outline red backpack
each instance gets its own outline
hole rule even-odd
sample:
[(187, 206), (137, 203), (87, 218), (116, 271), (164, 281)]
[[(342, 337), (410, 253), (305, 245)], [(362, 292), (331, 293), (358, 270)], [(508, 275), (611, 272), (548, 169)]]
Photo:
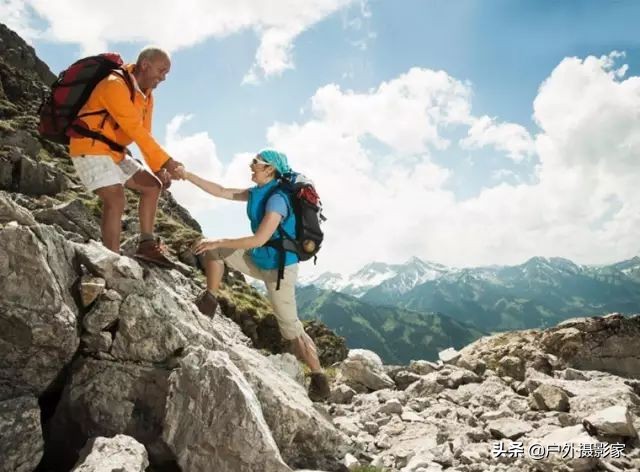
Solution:
[(104, 142), (117, 152), (126, 152), (126, 148), (101, 134), (88, 128), (81, 119), (85, 116), (102, 114), (108, 116), (107, 110), (100, 110), (90, 113), (78, 114), (99, 82), (114, 72), (121, 74), (130, 90), (132, 102), (134, 100), (135, 92), (133, 82), (129, 72), (122, 67), (124, 63), (120, 55), (113, 53), (106, 53), (84, 58), (77, 61), (60, 73), (56, 81), (52, 84), (50, 93), (41, 104), (39, 112), (40, 118), (38, 130), (43, 137), (52, 141), (68, 145), (70, 137), (87, 137)]

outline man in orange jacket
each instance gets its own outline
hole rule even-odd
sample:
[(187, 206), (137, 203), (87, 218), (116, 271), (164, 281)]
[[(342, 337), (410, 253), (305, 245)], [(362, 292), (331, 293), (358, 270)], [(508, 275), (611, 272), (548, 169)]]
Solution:
[[(172, 178), (181, 178), (184, 167), (168, 155), (151, 135), (153, 104), (152, 90), (167, 77), (171, 64), (168, 53), (155, 47), (148, 47), (141, 51), (136, 63), (124, 67), (126, 73), (114, 72), (98, 84), (79, 113), (80, 125), (102, 135), (100, 140), (76, 134), (71, 136), (69, 150), (73, 164), (83, 184), (98, 195), (103, 205), (101, 227), (103, 244), (112, 251), (119, 252), (120, 245), (121, 219), (126, 203), (124, 186), (140, 193), (139, 216), (141, 233), (135, 257), (167, 267), (173, 266), (166, 249), (154, 236), (153, 231), (159, 197), (163, 187), (168, 188)], [(133, 142), (137, 144), (153, 174), (149, 172), (137, 161), (131, 158), (126, 147)]]

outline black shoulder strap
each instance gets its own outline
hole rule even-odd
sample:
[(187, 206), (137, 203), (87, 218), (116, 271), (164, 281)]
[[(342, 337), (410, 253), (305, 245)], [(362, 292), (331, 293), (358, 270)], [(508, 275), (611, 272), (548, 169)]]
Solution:
[(72, 123), (69, 127), (82, 136), (100, 141), (106, 144), (113, 150), (117, 152), (121, 152), (131, 156), (131, 153), (128, 148), (119, 144), (103, 135), (102, 134), (79, 125)]

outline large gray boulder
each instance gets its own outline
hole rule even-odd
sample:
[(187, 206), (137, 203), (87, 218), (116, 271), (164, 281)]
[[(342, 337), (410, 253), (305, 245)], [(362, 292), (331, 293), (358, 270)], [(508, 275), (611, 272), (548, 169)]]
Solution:
[(261, 405), (244, 376), (230, 360), (228, 354), (218, 351), (207, 351), (202, 348), (190, 348), (179, 363), (179, 367), (170, 374), (168, 396), (162, 436), (165, 442), (170, 446), (183, 470), (193, 472), (210, 470), (236, 472), (260, 470), (266, 472), (285, 472), (291, 470), (283, 461), (263, 415)]
[(40, 422), (40, 409), (36, 398), (29, 395), (17, 398), (0, 401), (0, 452), (0, 472), (31, 472), (36, 468), (42, 456), (44, 445)]
[(7, 192), (0, 191), (0, 224), (7, 223), (14, 221), (21, 225), (35, 225), (36, 221), (33, 216), (29, 211), (12, 200)]
[(640, 339), (640, 315), (628, 317), (618, 314), (613, 314), (602, 317), (582, 318), (567, 320), (551, 330), (545, 331), (540, 340), (541, 345), (546, 351), (558, 356), (567, 366), (583, 370), (597, 370), (611, 373), (625, 377), (640, 378), (640, 349), (638, 349), (638, 339)]
[(49, 208), (34, 211), (33, 214), (37, 221), (42, 223), (51, 225), (55, 224), (67, 231), (78, 234), (86, 240), (93, 239), (99, 241), (101, 238), (101, 231), (93, 216), (81, 200), (75, 198), (74, 200)]
[(77, 321), (78, 310), (69, 290), (76, 276), (73, 266), (74, 250), (62, 237), (47, 227), (36, 227), (8, 226), (0, 229), (0, 279), (2, 283), (2, 296), (0, 300), (0, 400), (23, 395), (40, 396), (47, 388), (71, 359), (79, 344)]

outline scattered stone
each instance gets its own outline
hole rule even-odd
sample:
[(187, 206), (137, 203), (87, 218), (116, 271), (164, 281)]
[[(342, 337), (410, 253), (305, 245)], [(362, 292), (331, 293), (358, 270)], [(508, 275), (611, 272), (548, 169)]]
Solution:
[(110, 438), (100, 437), (89, 440), (81, 452), (76, 466), (73, 468), (72, 472), (113, 472), (117, 471), (138, 472), (144, 472), (149, 464), (147, 452), (144, 446), (131, 437), (120, 434)]
[(82, 275), (80, 282), (80, 296), (83, 306), (86, 307), (95, 301), (99, 295), (101, 295), (105, 288), (106, 283), (103, 278), (86, 275)]
[(527, 433), (531, 432), (533, 429), (529, 423), (521, 420), (510, 418), (502, 418), (488, 422), (487, 428), (495, 439), (500, 439), (505, 438), (513, 440), (517, 439)]
[(454, 348), (450, 347), (438, 353), (439, 358), (443, 363), (448, 364), (455, 364), (460, 357), (460, 353)]
[(517, 380), (523, 381), (525, 376), (525, 365), (521, 358), (513, 356), (506, 356), (499, 360), (498, 370), (498, 374), (503, 377), (510, 377)]
[(542, 384), (531, 393), (531, 405), (532, 409), (552, 411), (568, 412), (570, 407), (569, 398), (566, 391), (558, 387), (552, 385)]
[(638, 434), (634, 426), (632, 415), (626, 405), (620, 405), (607, 408), (591, 415), (587, 417), (583, 420), (583, 425), (588, 432), (593, 435), (603, 435), (629, 437), (636, 438)]
[(344, 384), (339, 384), (332, 388), (329, 398), (330, 403), (342, 404), (349, 404), (352, 400), (356, 393), (354, 389)]

